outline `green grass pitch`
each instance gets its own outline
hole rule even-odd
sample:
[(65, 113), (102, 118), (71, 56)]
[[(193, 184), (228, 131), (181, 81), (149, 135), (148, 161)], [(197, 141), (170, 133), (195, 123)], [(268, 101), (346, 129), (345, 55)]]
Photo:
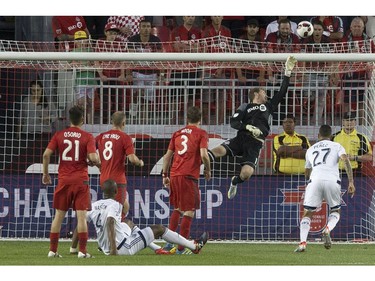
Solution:
[(35, 265), (52, 265), (56, 266), (60, 265), (69, 266), (100, 265), (132, 265), (137, 266), (142, 265), (165, 266), (184, 266), (188, 265), (195, 266), (216, 266), (220, 265), (233, 266), (259, 266), (268, 265), (272, 266), (287, 265), (375, 265), (375, 245), (370, 243), (351, 243), (343, 244), (333, 243), (331, 250), (326, 250), (321, 243), (312, 243), (308, 244), (307, 251), (302, 253), (294, 253), (297, 243), (293, 244), (285, 243), (215, 243), (215, 241), (209, 241), (199, 255), (180, 255), (160, 256), (156, 255), (148, 248), (133, 256), (106, 256), (97, 250), (97, 244), (93, 241), (88, 243), (88, 252), (96, 257), (93, 259), (79, 259), (75, 256), (69, 254), (70, 243), (64, 241), (60, 242), (58, 251), (64, 257), (59, 259), (56, 258), (52, 259), (46, 257), (49, 250), (49, 241), (28, 241), (6, 240), (0, 240), (0, 265), (16, 265), (20, 266)]

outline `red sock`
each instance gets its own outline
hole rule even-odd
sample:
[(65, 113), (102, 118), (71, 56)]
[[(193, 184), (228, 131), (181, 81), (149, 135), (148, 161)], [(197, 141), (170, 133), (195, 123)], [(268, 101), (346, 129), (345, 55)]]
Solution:
[(174, 210), (171, 215), (169, 225), (169, 229), (176, 232), (177, 229), (179, 224), (181, 214), (178, 210)]
[(50, 236), (50, 251), (54, 252), (55, 254), (57, 251), (59, 239), (59, 233), (52, 233), (51, 231)]
[(86, 232), (81, 232), (83, 233), (78, 233), (79, 247), (79, 251), (83, 253), (84, 254), (86, 254), (86, 249), (88, 237), (88, 233)]
[[(188, 239), (190, 235), (190, 230), (192, 222), (192, 217), (187, 216), (183, 216), (183, 217), (181, 221), (180, 231), (180, 235)], [(183, 250), (184, 248), (183, 246), (179, 246), (178, 248), (179, 250)]]

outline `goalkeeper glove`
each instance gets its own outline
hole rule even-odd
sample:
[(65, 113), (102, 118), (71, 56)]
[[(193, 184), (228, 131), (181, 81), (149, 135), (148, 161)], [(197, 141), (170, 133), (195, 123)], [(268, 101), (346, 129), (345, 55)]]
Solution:
[(291, 77), (291, 73), (297, 62), (297, 61), (293, 56), (289, 56), (286, 61), (285, 66), (285, 76)]
[(262, 134), (261, 130), (258, 128), (254, 126), (250, 125), (246, 125), (246, 129), (250, 132), (251, 132), (253, 136), (257, 138), (258, 137)]

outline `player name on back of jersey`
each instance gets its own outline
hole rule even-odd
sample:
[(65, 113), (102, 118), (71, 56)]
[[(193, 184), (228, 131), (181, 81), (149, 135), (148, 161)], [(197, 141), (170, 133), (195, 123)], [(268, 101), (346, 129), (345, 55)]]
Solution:
[(104, 134), (102, 138), (103, 139), (116, 139), (116, 140), (120, 139), (120, 135), (112, 133), (113, 134)]
[(328, 147), (328, 143), (320, 142), (317, 143), (313, 145), (314, 149), (315, 149), (321, 148)]
[(192, 129), (185, 128), (181, 130), (181, 133), (185, 133), (190, 134), (192, 133)]
[(64, 137), (70, 137), (77, 138), (81, 138), (81, 133), (77, 132), (73, 132), (67, 131), (68, 132), (64, 132)]

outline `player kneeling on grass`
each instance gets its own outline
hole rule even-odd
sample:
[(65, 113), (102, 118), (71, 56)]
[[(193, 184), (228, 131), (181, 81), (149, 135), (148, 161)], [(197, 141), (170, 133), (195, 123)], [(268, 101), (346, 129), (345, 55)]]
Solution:
[[(104, 199), (97, 201), (92, 204), (92, 210), (87, 215), (88, 222), (92, 221), (95, 227), (99, 248), (107, 255), (133, 255), (150, 245), (155, 239), (162, 238), (167, 242), (182, 245), (192, 250), (193, 254), (198, 254), (206, 243), (208, 238), (208, 233), (204, 232), (199, 239), (193, 241), (186, 239), (177, 233), (170, 230), (162, 225), (152, 225), (143, 229), (138, 228), (129, 219), (126, 223), (121, 221), (122, 205), (114, 199), (117, 192), (117, 185), (115, 181), (108, 179), (103, 184), (103, 193)], [(160, 248), (156, 252), (157, 254), (160, 250), (164, 254), (169, 254), (171, 253)]]
[(309, 182), (306, 188), (303, 205), (304, 205), (304, 214), (300, 224), (300, 243), (294, 252), (304, 252), (306, 248), (306, 242), (310, 228), (311, 220), (314, 212), (322, 203), (324, 198), (330, 208), (330, 213), (328, 219), (327, 225), (323, 231), (322, 238), (325, 249), (331, 249), (331, 240), (330, 233), (334, 228), (340, 219), (341, 201), (341, 183), (338, 160), (342, 159), (345, 164), (345, 168), (348, 179), (348, 192), (353, 198), (355, 191), (352, 168), (344, 147), (339, 143), (331, 141), (332, 130), (329, 125), (321, 125), (319, 132), (319, 141), (310, 147), (306, 152), (305, 173), (306, 180)]

